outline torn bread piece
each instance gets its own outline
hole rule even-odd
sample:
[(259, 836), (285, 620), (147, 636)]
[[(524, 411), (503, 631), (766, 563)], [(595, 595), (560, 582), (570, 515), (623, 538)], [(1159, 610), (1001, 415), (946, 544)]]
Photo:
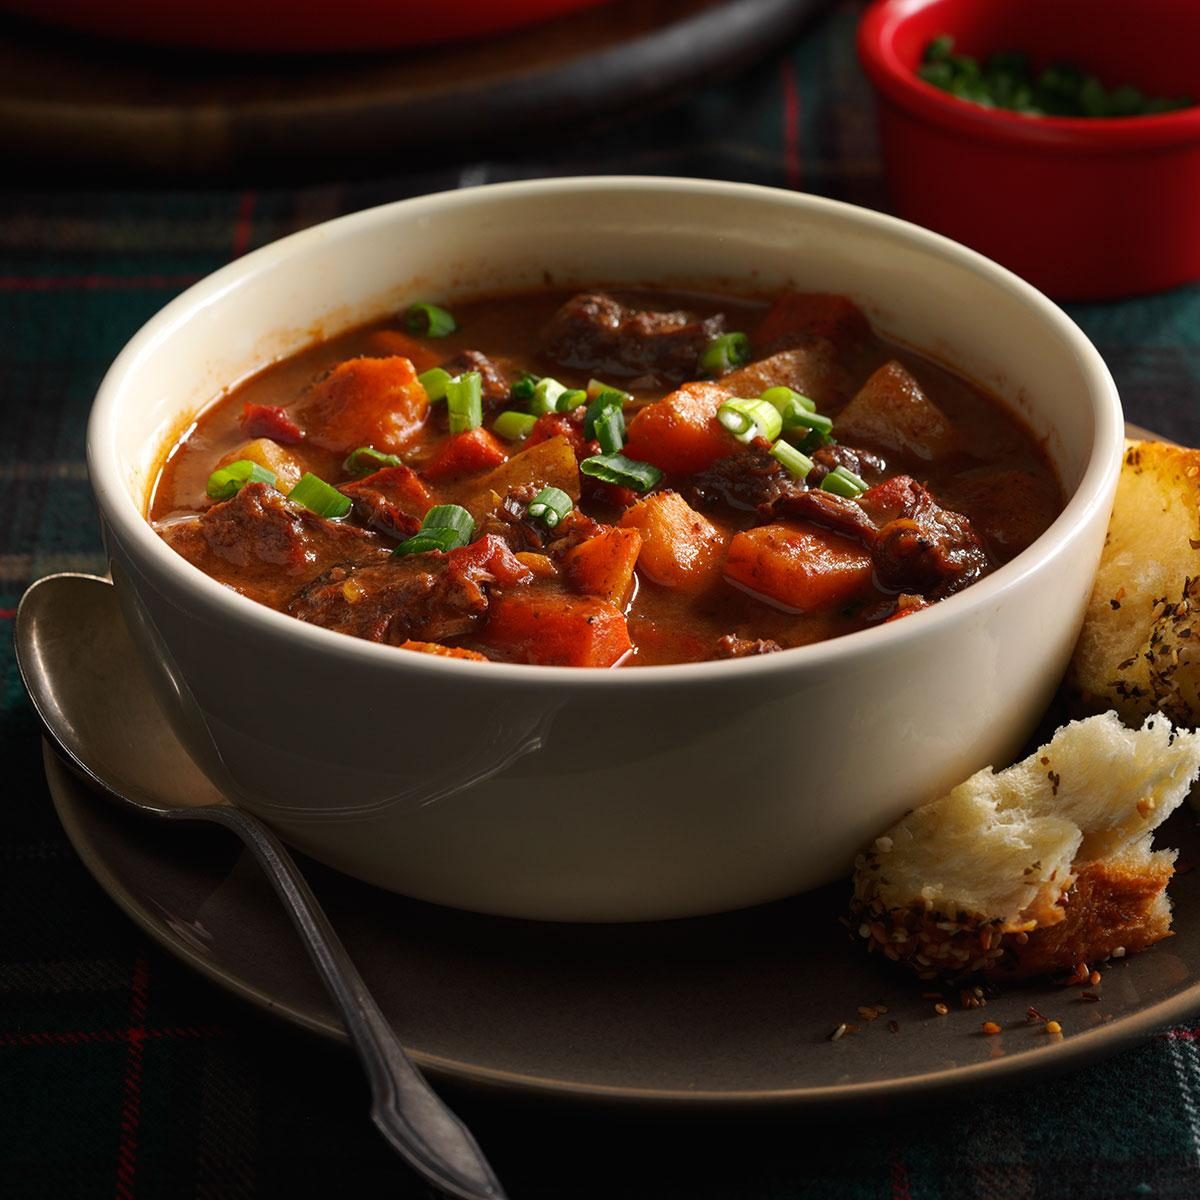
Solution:
[(1175, 850), (1151, 850), (1152, 831), (1180, 805), (1200, 769), (1200, 734), (1174, 729), (1165, 716), (1150, 716), (1140, 730), (1128, 729), (1112, 711), (1061, 727), (1049, 743), (1024, 760), (998, 773), (986, 767), (947, 794), (907, 814), (856, 861), (852, 907), (857, 930), (870, 946), (928, 978), (983, 973), (994, 978), (1019, 978), (1074, 969), (1075, 965), (1138, 950), (1170, 935), (1171, 911), (1165, 888), (1174, 870)]
[(1113, 708), (1131, 724), (1158, 710), (1177, 724), (1200, 725), (1200, 451), (1156, 442), (1130, 442), (1126, 446), (1115, 502), (1091, 599), (1068, 673), (1067, 686), (1089, 709)]

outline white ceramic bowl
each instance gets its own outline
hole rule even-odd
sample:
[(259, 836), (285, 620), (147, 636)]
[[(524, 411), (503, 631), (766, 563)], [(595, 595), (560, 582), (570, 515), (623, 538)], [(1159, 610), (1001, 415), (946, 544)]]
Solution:
[[(409, 200), (335, 220), (256, 251), (187, 290), (138, 332), (107, 374), (93, 409), (88, 436), (89, 465), (119, 596), (174, 726), (214, 782), (308, 853), (365, 880), (427, 900), (494, 913), (546, 919), (631, 920), (702, 914), (779, 898), (843, 875), (857, 849), (909, 807), (1016, 751), (1047, 704), (1069, 657), (1102, 543), (1119, 467), (1123, 420), (1115, 387), (1097, 351), (1062, 311), (1012, 274), (950, 241), (888, 217), (835, 202), (760, 187), (687, 180), (602, 177), (501, 185)], [(164, 448), (229, 383), (312, 340), (426, 297), (538, 286), (549, 273), (557, 284), (694, 283), (757, 291), (788, 285), (851, 295), (883, 332), (943, 358), (1008, 399), (1044, 441), (1071, 498), (1063, 514), (1033, 546), (985, 580), (904, 621), (762, 658), (614, 671), (484, 664), (405, 653), (302, 623), (233, 594), (173, 553), (145, 523), (147, 495)]]

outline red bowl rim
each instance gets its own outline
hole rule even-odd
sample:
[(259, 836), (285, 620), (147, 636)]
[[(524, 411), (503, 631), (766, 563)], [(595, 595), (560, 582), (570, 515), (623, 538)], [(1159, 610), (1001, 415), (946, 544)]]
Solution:
[(860, 20), (857, 41), (859, 57), (870, 81), (884, 96), (918, 116), (975, 138), (983, 137), (1013, 146), (1087, 150), (1139, 150), (1200, 140), (1200, 104), (1168, 113), (1137, 117), (1095, 118), (1031, 117), (1001, 109), (990, 109), (953, 97), (921, 79), (914, 71), (899, 60), (894, 43), (897, 29), (932, 0), (876, 0)]

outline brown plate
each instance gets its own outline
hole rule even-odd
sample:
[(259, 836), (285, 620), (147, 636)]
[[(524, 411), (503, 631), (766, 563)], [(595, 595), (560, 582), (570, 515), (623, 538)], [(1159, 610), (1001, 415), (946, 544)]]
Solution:
[[(1181, 874), (1172, 884), (1178, 935), (1144, 954), (1106, 966), (1098, 1003), (1084, 1002), (1078, 989), (1047, 984), (1007, 988), (982, 1011), (963, 1011), (953, 996), (949, 1016), (938, 1017), (916, 982), (863, 953), (837, 919), (847, 899), (844, 885), (761, 908), (711, 918), (624, 926), (557, 925), (482, 917), (407, 900), (306, 862), (306, 872), (366, 979), (418, 1062), (437, 1078), (559, 1099), (604, 1100), (679, 1109), (799, 1107), (822, 1110), (933, 1098), (952, 1091), (1026, 1079), (1031, 1073), (1080, 1065), (1200, 1010), (1200, 872)], [(138, 821), (90, 792), (46, 749), (45, 764), (53, 801), (73, 846), (102, 887), (155, 941), (220, 985), (304, 1029), (340, 1040), (343, 1033), (282, 911), (252, 860), (222, 831)], [(1182, 862), (1200, 862), (1200, 829), (1187, 807), (1159, 833), (1159, 844), (1180, 846)], [(1029, 1004), (1061, 1023), (1065, 1036), (1053, 1037), (1025, 1019)], [(860, 1020), (857, 1006), (882, 1004), (889, 1012), (871, 1023)], [(829, 1035), (843, 1021), (860, 1029), (834, 1043)], [(994, 1038), (979, 1032), (985, 1016), (1004, 1027)]]

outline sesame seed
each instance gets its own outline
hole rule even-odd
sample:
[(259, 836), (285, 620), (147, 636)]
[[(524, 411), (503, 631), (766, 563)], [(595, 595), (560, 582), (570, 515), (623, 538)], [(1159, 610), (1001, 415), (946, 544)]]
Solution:
[(840, 1023), (834, 1030), (830, 1036), (829, 1040), (835, 1042), (843, 1037), (846, 1034), (848, 1026), (844, 1023)]
[(948, 1014), (949, 1010), (947, 1005), (943, 1003), (936, 1003), (934, 1006), (935, 1013), (940, 1016), (944, 1016)]
[(986, 1021), (981, 1024), (981, 1029), (984, 1034), (988, 1036), (993, 1036), (1001, 1033), (1001, 1026), (993, 1021)]
[(1101, 981), (1101, 973), (1097, 970), (1091, 970), (1088, 981), (1093, 987), (1099, 985)]
[(1056, 1035), (1061, 1034), (1062, 1030), (1060, 1023), (1055, 1020), (1050, 1020), (1045, 1023), (1044, 1030), (1047, 1034)]

